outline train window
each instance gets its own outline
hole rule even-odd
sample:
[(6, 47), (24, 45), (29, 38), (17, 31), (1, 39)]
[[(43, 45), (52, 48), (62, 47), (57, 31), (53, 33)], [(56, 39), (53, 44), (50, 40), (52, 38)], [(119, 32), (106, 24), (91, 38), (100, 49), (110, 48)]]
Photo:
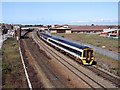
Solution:
[(53, 43), (66, 49), (79, 55), (82, 56), (82, 52), (80, 52), (71, 48), (58, 43), (56, 43), (56, 42), (49, 39), (49, 41), (51, 41)]
[(83, 55), (83, 57), (88, 57), (90, 53), (91, 57), (93, 57), (93, 50), (84, 50)]
[(93, 51), (91, 49), (91, 57), (93, 57)]
[(77, 51), (77, 54), (81, 56), (82, 56), (82, 52)]
[(93, 57), (93, 50), (89, 50), (86, 52), (90, 53), (91, 57)]
[(83, 55), (83, 57), (86, 57), (87, 52), (88, 51), (84, 50)]

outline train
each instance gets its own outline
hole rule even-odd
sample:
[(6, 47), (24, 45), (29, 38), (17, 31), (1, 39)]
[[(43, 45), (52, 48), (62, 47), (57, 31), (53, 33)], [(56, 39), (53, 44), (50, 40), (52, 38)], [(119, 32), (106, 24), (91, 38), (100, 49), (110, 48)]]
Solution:
[(92, 65), (94, 61), (94, 50), (93, 49), (89, 47), (76, 44), (65, 40), (58, 38), (50, 36), (52, 35), (48, 35), (46, 34), (41, 32), (37, 32), (37, 33), (39, 37), (40, 38), (47, 43), (55, 48), (55, 49), (65, 53), (65, 54), (71, 56), (69, 57), (75, 58), (73, 59), (79, 62), (84, 65)]

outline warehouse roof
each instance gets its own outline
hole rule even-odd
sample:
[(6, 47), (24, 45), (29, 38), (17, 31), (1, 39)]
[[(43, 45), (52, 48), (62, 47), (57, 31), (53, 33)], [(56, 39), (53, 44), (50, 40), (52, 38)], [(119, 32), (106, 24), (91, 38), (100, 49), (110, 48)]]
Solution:
[(99, 25), (101, 26), (96, 25), (94, 26), (86, 25), (82, 26), (74, 25), (69, 25), (69, 28), (71, 28), (73, 32), (74, 31), (78, 31), (83, 30), (81, 31), (86, 30), (86, 31), (89, 30), (99, 30), (108, 29), (108, 27), (107, 26)]
[(71, 28), (59, 27), (55, 28), (57, 27), (50, 27), (50, 30), (59, 30), (60, 29), (71, 30)]

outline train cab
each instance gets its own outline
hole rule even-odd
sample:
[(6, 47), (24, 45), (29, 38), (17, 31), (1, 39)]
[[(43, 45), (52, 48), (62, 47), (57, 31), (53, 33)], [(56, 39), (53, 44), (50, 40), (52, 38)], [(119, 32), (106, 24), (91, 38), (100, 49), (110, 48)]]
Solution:
[(83, 52), (82, 61), (84, 65), (86, 65), (90, 64), (91, 65), (93, 63), (94, 59), (94, 53), (93, 49), (84, 49)]

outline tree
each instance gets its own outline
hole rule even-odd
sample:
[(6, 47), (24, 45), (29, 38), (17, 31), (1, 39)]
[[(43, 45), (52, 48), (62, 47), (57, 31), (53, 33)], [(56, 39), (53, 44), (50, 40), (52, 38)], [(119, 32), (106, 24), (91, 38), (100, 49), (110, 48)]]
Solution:
[(94, 24), (90, 25), (93, 26), (94, 26)]

